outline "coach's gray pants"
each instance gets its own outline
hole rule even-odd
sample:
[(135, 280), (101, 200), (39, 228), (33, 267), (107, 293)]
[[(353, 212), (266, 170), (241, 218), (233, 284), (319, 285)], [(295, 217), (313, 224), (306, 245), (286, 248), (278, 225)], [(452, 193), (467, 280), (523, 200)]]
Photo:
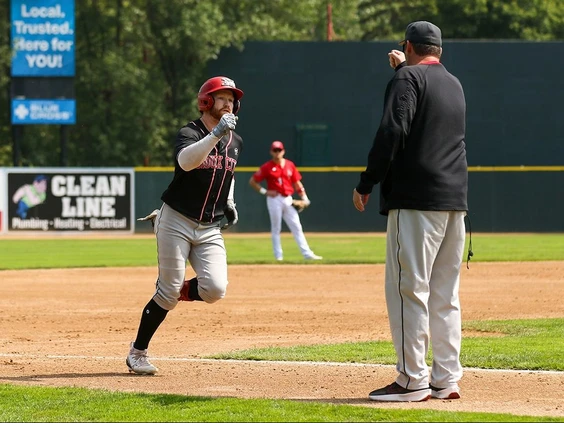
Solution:
[(155, 232), (157, 240), (158, 270), (158, 277), (154, 299), (157, 304), (166, 310), (171, 310), (176, 307), (185, 278), (187, 260), (195, 271), (198, 281), (198, 292), (201, 298), (207, 303), (214, 303), (224, 297), (228, 283), (226, 250), (218, 222), (213, 224), (201, 224), (187, 218), (171, 208), (167, 204), (163, 204), (155, 221)]
[[(422, 211), (402, 209), (389, 211), (387, 223), (387, 245), (385, 287), (387, 305), (392, 337), (398, 360), (397, 364), (398, 376), (396, 382), (407, 389), (427, 388), (430, 383), (440, 388), (456, 385), (462, 376), (462, 369), (459, 359), (461, 343), (461, 313), (459, 299), (459, 279), (465, 240), (464, 212), (454, 211)], [(430, 378), (426, 359), (430, 338), (432, 344), (433, 360)]]

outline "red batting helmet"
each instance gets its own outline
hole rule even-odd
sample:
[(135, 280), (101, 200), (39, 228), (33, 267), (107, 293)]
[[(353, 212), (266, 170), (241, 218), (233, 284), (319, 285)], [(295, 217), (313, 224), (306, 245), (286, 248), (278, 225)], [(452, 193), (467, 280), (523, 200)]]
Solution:
[(237, 88), (233, 80), (227, 77), (222, 76), (218, 76), (208, 79), (201, 87), (198, 94), (198, 107), (201, 112), (209, 110), (213, 107), (214, 101), (213, 97), (211, 93), (221, 90), (227, 89), (232, 91), (235, 99), (233, 109), (233, 113), (236, 114), (240, 108), (240, 100), (244, 95), (243, 91)]

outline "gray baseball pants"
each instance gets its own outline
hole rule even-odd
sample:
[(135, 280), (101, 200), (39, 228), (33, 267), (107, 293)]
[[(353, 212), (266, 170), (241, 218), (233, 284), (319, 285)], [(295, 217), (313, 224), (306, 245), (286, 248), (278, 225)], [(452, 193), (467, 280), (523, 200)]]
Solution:
[(154, 230), (157, 238), (158, 276), (154, 298), (155, 302), (165, 310), (171, 310), (176, 307), (185, 278), (186, 266), (188, 261), (196, 274), (198, 282), (198, 292), (201, 298), (207, 303), (213, 303), (223, 298), (228, 284), (227, 271), (227, 256), (223, 237), (220, 230), (219, 222), (211, 224), (203, 224), (190, 219), (174, 210), (165, 203), (161, 208), (155, 220)]
[[(457, 384), (463, 373), (459, 357), (461, 344), (461, 313), (459, 297), (459, 282), (465, 239), (464, 211), (423, 211), (402, 209), (389, 211), (387, 223), (387, 245), (385, 285), (386, 300), (392, 337), (398, 360), (397, 365), (398, 376), (396, 382), (407, 389), (427, 388), (429, 384), (442, 388)], [(430, 340), (432, 344), (433, 356), (431, 375), (426, 362)]]

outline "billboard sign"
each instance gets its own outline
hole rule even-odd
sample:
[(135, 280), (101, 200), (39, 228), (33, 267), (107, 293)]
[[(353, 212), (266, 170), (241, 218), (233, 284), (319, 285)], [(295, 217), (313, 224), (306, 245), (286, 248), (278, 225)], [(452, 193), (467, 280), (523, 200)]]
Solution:
[(94, 231), (103, 232), (124, 231), (133, 232), (134, 184), (133, 169), (114, 168), (110, 169), (70, 168), (8, 168), (6, 172), (7, 186), (7, 232), (24, 231), (39, 231), (46, 232), (53, 231), (76, 232)]
[(12, 124), (76, 124), (76, 100), (72, 99), (58, 100), (16, 99), (12, 99)]
[(48, 76), (67, 77), (75, 75), (75, 7), (74, 0), (11, 0), (11, 34), (12, 52), (11, 75), (18, 77), (37, 77)]

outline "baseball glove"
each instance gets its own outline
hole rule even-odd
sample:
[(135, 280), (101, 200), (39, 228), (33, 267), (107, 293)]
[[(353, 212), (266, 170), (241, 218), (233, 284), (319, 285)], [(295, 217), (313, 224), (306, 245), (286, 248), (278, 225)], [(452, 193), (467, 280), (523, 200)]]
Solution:
[(292, 206), (300, 213), (306, 208), (309, 206), (309, 203), (303, 200), (295, 199), (293, 199), (292, 202)]

